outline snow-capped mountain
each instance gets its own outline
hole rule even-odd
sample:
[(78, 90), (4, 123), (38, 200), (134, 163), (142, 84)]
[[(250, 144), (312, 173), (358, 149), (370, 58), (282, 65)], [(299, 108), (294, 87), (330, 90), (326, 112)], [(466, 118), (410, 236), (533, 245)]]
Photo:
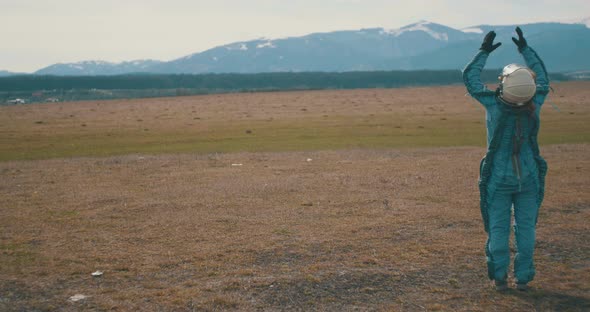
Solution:
[[(552, 23), (540, 23), (520, 25), (530, 46), (534, 48), (543, 59), (549, 71), (556, 72), (564, 72), (582, 70), (590, 70), (590, 28), (584, 24), (576, 22), (567, 24), (554, 22)], [(516, 36), (514, 29), (516, 25), (493, 26), (489, 25), (478, 25), (463, 30), (476, 35), (475, 39), (452, 43), (440, 49), (402, 60), (402, 63), (413, 69), (462, 69), (467, 60), (471, 59), (481, 43), (482, 38), (488, 32), (493, 30), (497, 33), (496, 42), (503, 42), (502, 46), (495, 51), (490, 57), (487, 64), (488, 68), (499, 68), (511, 63), (523, 63), (522, 57), (518, 53), (511, 39)], [(391, 62), (400, 62), (399, 60), (391, 60)]]
[[(421, 21), (398, 29), (375, 28), (310, 34), (305, 36), (273, 39), (265, 38), (232, 43), (189, 55), (167, 62), (149, 60), (117, 63), (94, 61), (53, 65), (36, 72), (36, 74), (77, 75), (107, 75), (144, 72), (157, 73), (247, 73), (293, 71), (347, 71), (370, 70), (461, 69), (478, 49), (485, 34), (494, 29), (498, 35), (497, 40), (505, 43), (490, 58), (489, 67), (500, 67), (508, 63), (522, 62), (511, 40), (516, 25), (477, 25), (461, 29), (457, 29), (426, 21)], [(543, 57), (550, 71), (590, 70), (590, 62), (590, 18), (567, 21), (521, 25), (529, 42)]]
[(307, 36), (276, 39), (268, 39), (264, 38), (251, 41), (233, 43), (183, 57), (167, 63), (163, 63), (153, 68), (156, 72), (171, 73), (236, 72), (241, 73), (288, 71), (346, 71), (383, 69), (383, 61), (392, 58), (404, 58), (439, 49), (451, 43), (472, 39), (473, 35), (443, 25), (423, 21), (398, 29), (376, 28), (311, 34)]
[(59, 63), (46, 67), (35, 72), (35, 74), (42, 75), (74, 75), (78, 76), (89, 75), (113, 75), (129, 73), (133, 73), (148, 72), (150, 68), (161, 63), (160, 61), (152, 60), (136, 60), (134, 61), (128, 61), (119, 63), (115, 63), (103, 61), (85, 61), (74, 63)]

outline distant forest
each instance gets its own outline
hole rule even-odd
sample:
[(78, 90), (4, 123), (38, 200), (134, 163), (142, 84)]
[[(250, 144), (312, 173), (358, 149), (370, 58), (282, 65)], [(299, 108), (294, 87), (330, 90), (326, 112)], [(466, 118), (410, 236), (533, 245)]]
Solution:
[[(47, 76), (29, 75), (0, 77), (0, 100), (18, 96), (28, 96), (30, 101), (42, 101), (42, 99), (31, 99), (31, 95), (45, 94), (62, 98), (59, 100), (101, 99), (112, 98), (166, 96), (235, 92), (332, 89), (381, 88), (459, 84), (463, 82), (461, 72), (457, 70), (423, 70), (419, 71), (382, 71), (333, 73), (323, 72), (306, 72), (296, 73), (292, 72), (249, 74), (202, 74), (198, 75), (184, 74), (157, 75), (151, 74), (134, 74), (110, 76)], [(486, 82), (497, 82), (499, 70), (483, 70), (482, 80)], [(560, 74), (551, 74), (552, 80), (570, 80), (567, 76)], [(119, 90), (119, 92), (95, 92), (98, 90)]]

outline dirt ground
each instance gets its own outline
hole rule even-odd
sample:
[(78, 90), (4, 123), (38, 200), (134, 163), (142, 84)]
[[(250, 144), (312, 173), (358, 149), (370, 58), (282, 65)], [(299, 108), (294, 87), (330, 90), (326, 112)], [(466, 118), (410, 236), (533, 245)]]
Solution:
[[(546, 195), (539, 217), (536, 255), (537, 275), (529, 292), (496, 293), (488, 283), (483, 250), (485, 235), (479, 212), (477, 171), (484, 147), (397, 148), (358, 148), (310, 151), (267, 152), (135, 154), (103, 157), (73, 157), (33, 160), (0, 161), (0, 311), (96, 310), (191, 311), (252, 310), (435, 311), (590, 311), (590, 174), (589, 143), (543, 145), (541, 149), (549, 164)], [(311, 113), (320, 116), (327, 110), (321, 99), (351, 95), (362, 104), (370, 90), (278, 94), (288, 99), (266, 98), (263, 94), (247, 95), (275, 107), (257, 118), (288, 119)], [(46, 105), (4, 108), (2, 112), (28, 121), (42, 119), (45, 131), (67, 132), (54, 121), (64, 116), (90, 114), (84, 117), (105, 125), (94, 130), (98, 133), (113, 123), (102, 110), (89, 113), (97, 103), (60, 104), (64, 111), (53, 117), (59, 106)], [(403, 120), (405, 111), (442, 109), (481, 119), (482, 112), (472, 106), (463, 110), (443, 104), (409, 103), (392, 106)], [(225, 114), (231, 121), (241, 115), (242, 103), (237, 101), (217, 113), (204, 105), (200, 115), (211, 119), (210, 127)], [(160, 109), (167, 112), (187, 109), (183, 102), (191, 98), (147, 100), (144, 112)], [(587, 92), (579, 91), (576, 102), (568, 98), (559, 103), (560, 109), (584, 115), (589, 112)], [(348, 115), (380, 114), (378, 100), (365, 100), (373, 112), (349, 105)], [(281, 100), (289, 107), (293, 96), (308, 97), (309, 110), (293, 109), (285, 113)], [(123, 123), (131, 108), (139, 112), (142, 104), (133, 100), (129, 106), (119, 107), (109, 101), (98, 104), (123, 110), (117, 119)], [(79, 293), (88, 297), (75, 303), (67, 299)], [(20, 128), (3, 126), (0, 133), (11, 134)], [(216, 96), (229, 103), (240, 95)], [(151, 123), (150, 127), (172, 127), (172, 123)], [(425, 89), (406, 89), (402, 94), (421, 93)], [(459, 87), (444, 88), (442, 92), (459, 93)], [(97, 270), (105, 272), (100, 278), (90, 276)], [(6, 134), (4, 144), (12, 144)], [(578, 88), (567, 83), (563, 88)]]

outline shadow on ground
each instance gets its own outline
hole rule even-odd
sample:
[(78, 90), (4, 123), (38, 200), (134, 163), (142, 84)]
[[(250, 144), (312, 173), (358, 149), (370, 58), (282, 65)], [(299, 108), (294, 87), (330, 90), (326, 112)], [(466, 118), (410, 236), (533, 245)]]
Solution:
[(523, 292), (515, 290), (511, 290), (509, 294), (529, 303), (534, 306), (536, 311), (590, 311), (590, 299), (583, 297), (569, 295), (553, 291), (538, 289), (532, 289), (527, 292)]

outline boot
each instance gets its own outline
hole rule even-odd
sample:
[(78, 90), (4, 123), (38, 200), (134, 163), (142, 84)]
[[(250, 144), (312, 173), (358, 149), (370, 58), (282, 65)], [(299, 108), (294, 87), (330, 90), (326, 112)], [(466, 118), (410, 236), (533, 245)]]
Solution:
[(497, 291), (505, 291), (509, 289), (508, 284), (506, 280), (494, 280), (494, 284), (496, 292)]

